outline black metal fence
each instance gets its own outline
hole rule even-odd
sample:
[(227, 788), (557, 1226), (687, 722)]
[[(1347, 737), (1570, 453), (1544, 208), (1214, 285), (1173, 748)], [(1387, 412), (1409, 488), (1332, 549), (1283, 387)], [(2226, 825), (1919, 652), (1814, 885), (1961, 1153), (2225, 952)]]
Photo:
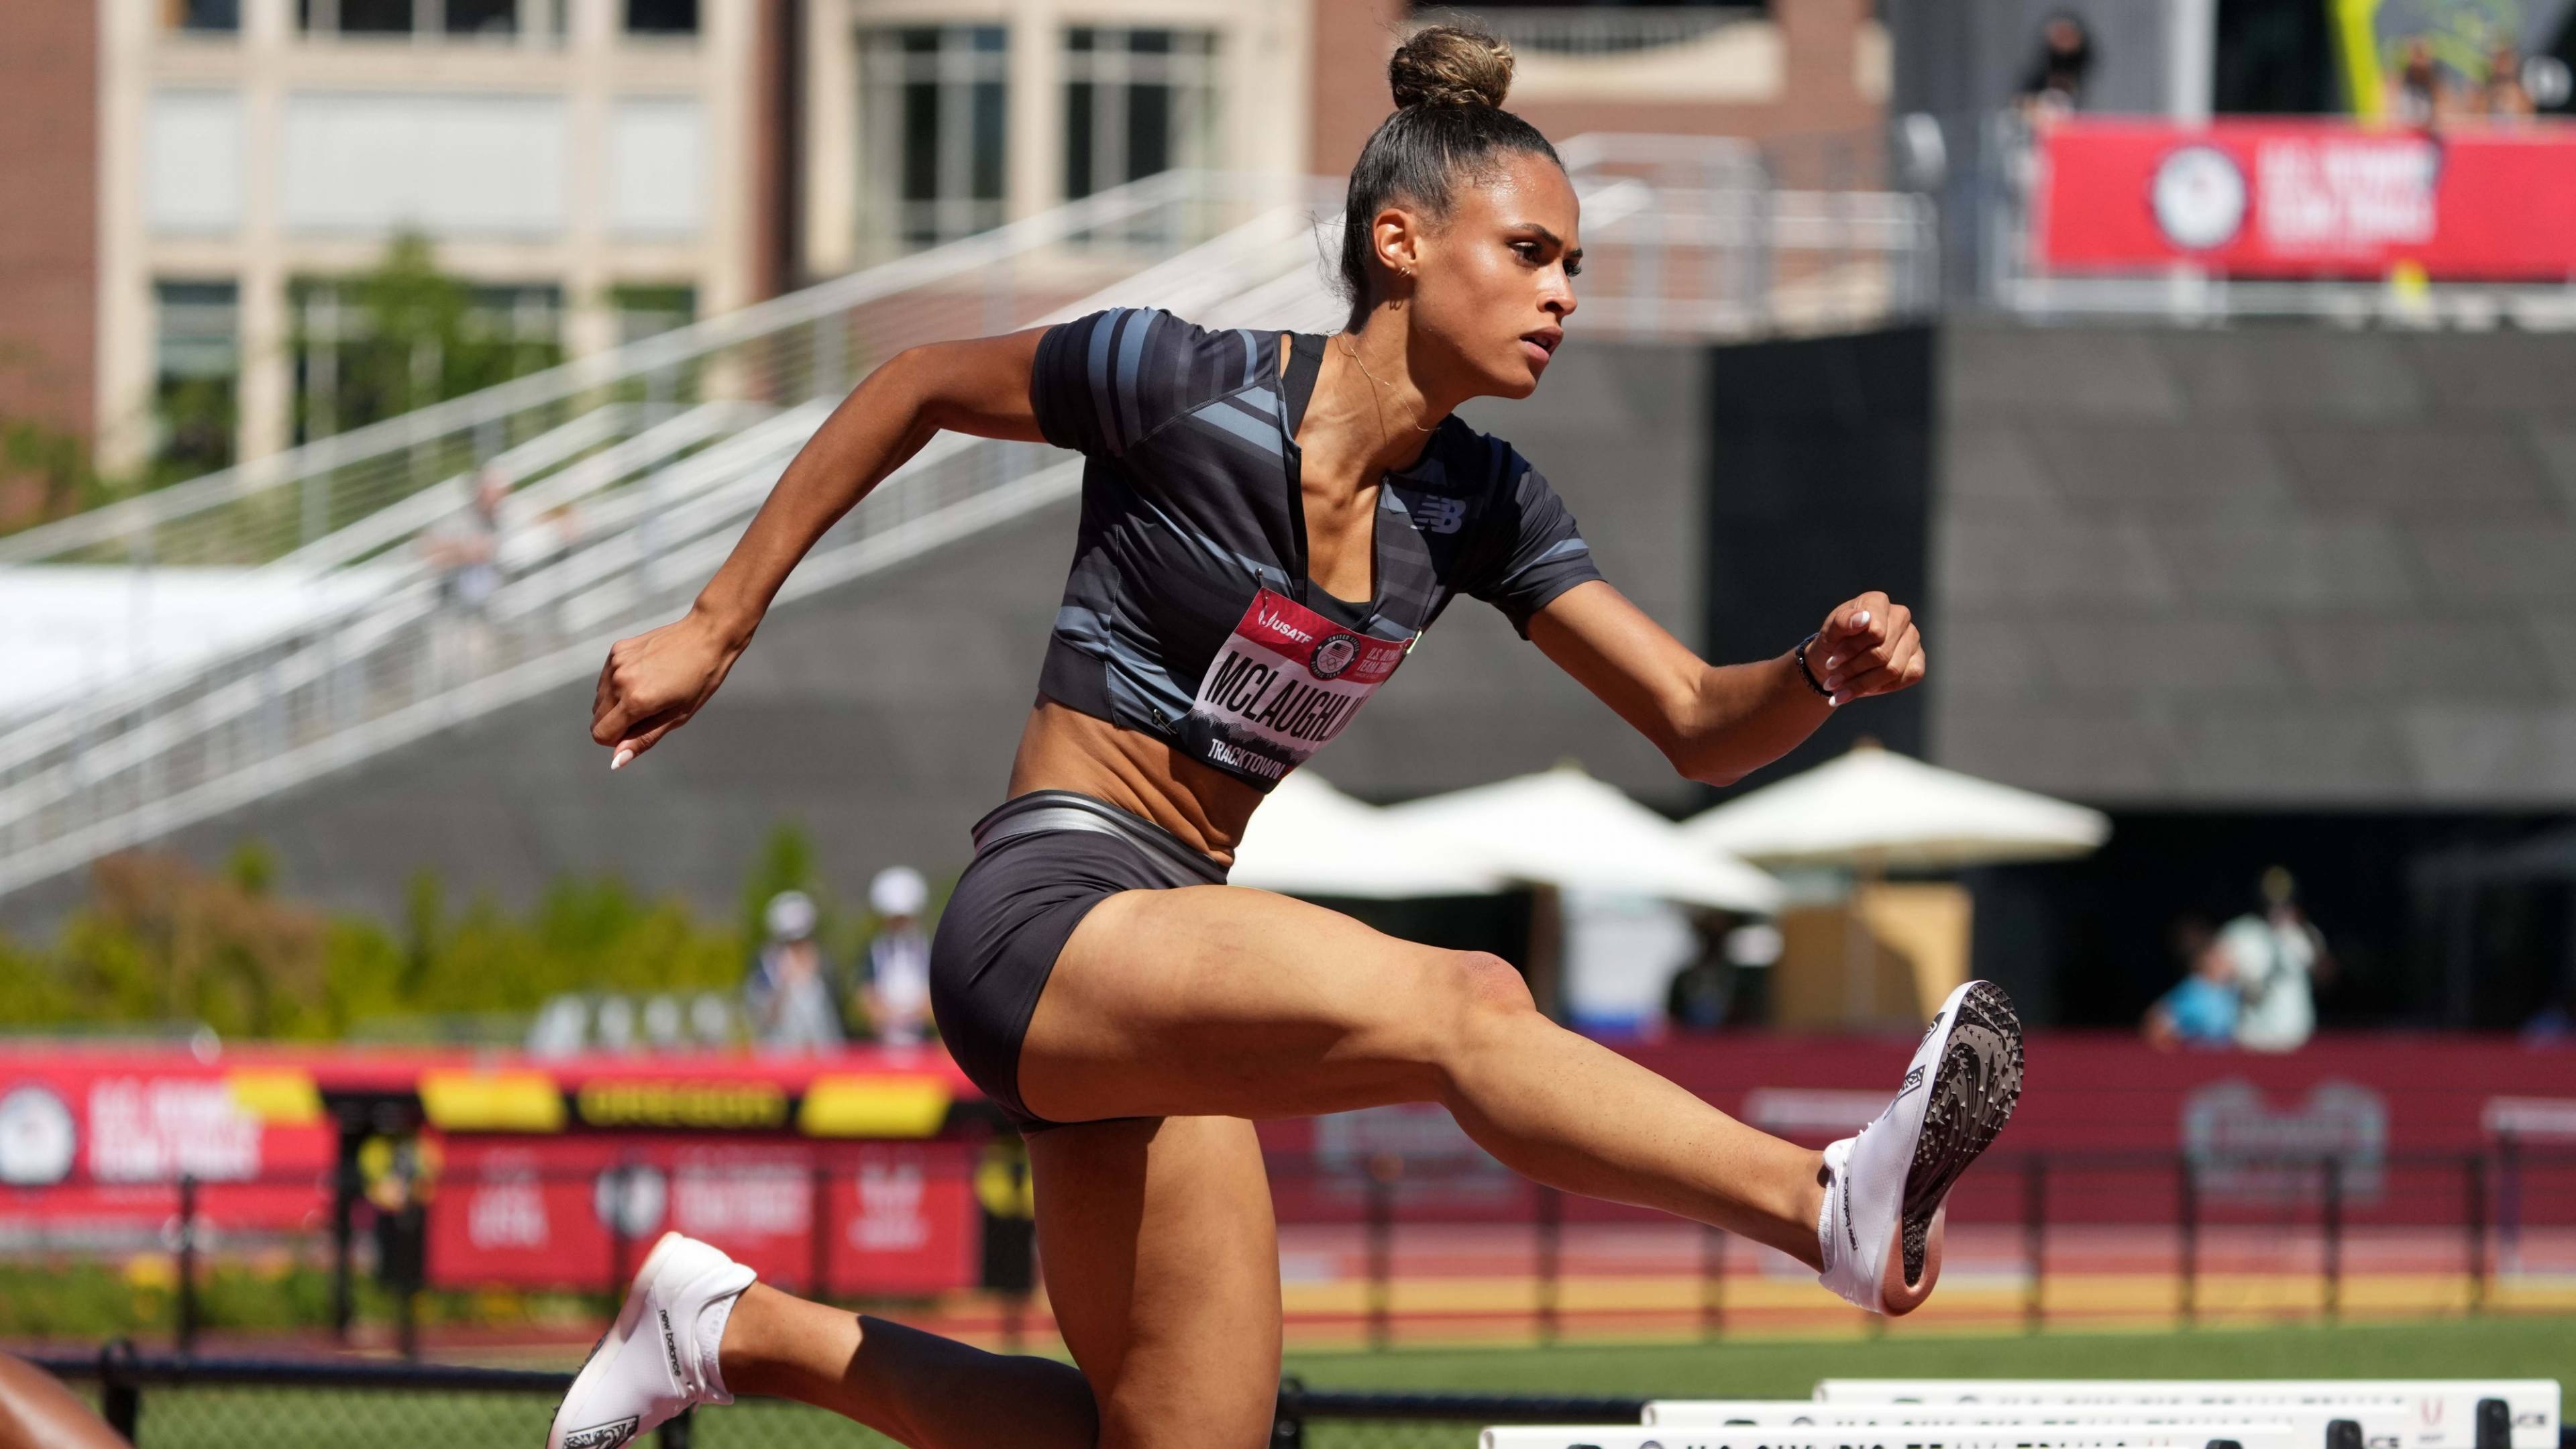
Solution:
[[(2027, 1328), (2158, 1317), (2184, 1324), (2251, 1313), (2324, 1318), (2576, 1308), (2576, 1151), (2507, 1145), (2474, 1154), (2040, 1153), (1991, 1157), (1961, 1182), (1951, 1199), (1943, 1310)], [(1622, 1209), (1536, 1186), (1478, 1155), (1377, 1153), (1362, 1157), (1278, 1156), (1271, 1163), (1285, 1252), (1301, 1264), (1288, 1299), (1290, 1325), (1373, 1345), (1461, 1336), (1489, 1337), (1504, 1318), (1543, 1342), (1591, 1328), (1704, 1338), (1796, 1328), (1838, 1312), (1785, 1257), (1658, 1214)], [(376, 1210), (330, 1176), (301, 1182), (315, 1204), (304, 1228), (261, 1235), (224, 1229), (233, 1202), (281, 1183), (180, 1181), (131, 1189), (166, 1192), (167, 1221), (147, 1243), (13, 1241), (0, 1251), (0, 1267), (19, 1275), (158, 1254), (168, 1267), (167, 1331), (184, 1354), (210, 1329), (349, 1331), (363, 1298), (391, 1319), (407, 1352), (423, 1275), (418, 1240), (434, 1215), (470, 1213), (473, 1177), (453, 1174), (413, 1213), (410, 1249)], [(629, 1165), (543, 1174), (601, 1218), (589, 1247), (564, 1252), (564, 1289), (590, 1297), (573, 1312), (612, 1309), (650, 1234), (688, 1221), (629, 1222)], [(885, 1300), (862, 1279), (836, 1278), (823, 1236), (838, 1229), (818, 1166), (810, 1192), (800, 1178), (776, 1189), (810, 1217), (811, 1257), (800, 1243), (765, 1277), (805, 1296), (857, 1303)], [(209, 1289), (213, 1267), (260, 1253), (295, 1264), (321, 1286), (297, 1299), (295, 1322), (247, 1322)], [(1015, 1229), (985, 1204), (983, 1279), (995, 1331), (1012, 1342), (1036, 1317), (1023, 1221)], [(88, 1339), (161, 1330), (162, 1323), (28, 1325), (0, 1305), (0, 1335)]]
[[(388, 1443), (529, 1444), (541, 1442), (554, 1406), (571, 1383), (572, 1374), (393, 1362), (313, 1362), (142, 1356), (120, 1342), (93, 1356), (48, 1356), (33, 1361), (73, 1385), (92, 1391), (104, 1417), (140, 1449), (372, 1449)], [(1311, 1390), (1292, 1378), (1281, 1385), (1271, 1442), (1279, 1449), (1462, 1449), (1486, 1424), (1637, 1421), (1643, 1399), (1334, 1392)], [(726, 1409), (688, 1412), (657, 1431), (660, 1449), (888, 1447), (895, 1441), (823, 1410), (778, 1401), (744, 1400)]]

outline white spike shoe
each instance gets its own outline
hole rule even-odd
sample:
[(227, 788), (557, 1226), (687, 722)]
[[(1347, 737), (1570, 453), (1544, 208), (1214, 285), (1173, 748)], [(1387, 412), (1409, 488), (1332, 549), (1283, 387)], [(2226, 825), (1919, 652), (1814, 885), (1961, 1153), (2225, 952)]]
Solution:
[(658, 1241), (637, 1272), (615, 1322), (593, 1349), (553, 1419), (546, 1449), (617, 1449), (695, 1405), (731, 1403), (714, 1363), (714, 1342), (700, 1342), (700, 1317), (713, 1309), (729, 1312), (733, 1300), (755, 1280), (754, 1272), (710, 1245), (670, 1231)]
[(2015, 1107), (2023, 1077), (2023, 1033), (2003, 990), (1986, 981), (1971, 981), (1950, 994), (1923, 1037), (1894, 1101), (1860, 1133), (1824, 1149), (1828, 1178), (1819, 1226), (1823, 1285), (1847, 1301), (1873, 1313), (1909, 1312), (1928, 1292), (1939, 1268), (1939, 1227), (1944, 1199), (1961, 1174), (1994, 1140)]

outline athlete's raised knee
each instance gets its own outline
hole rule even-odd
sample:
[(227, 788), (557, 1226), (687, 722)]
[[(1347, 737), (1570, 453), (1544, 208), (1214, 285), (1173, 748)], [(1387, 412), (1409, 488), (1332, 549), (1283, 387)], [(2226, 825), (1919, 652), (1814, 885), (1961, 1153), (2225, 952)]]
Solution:
[(1430, 1018), (1435, 1027), (1430, 1064), (1446, 1073), (1476, 1054), (1490, 1049), (1538, 1016), (1536, 1004), (1524, 978), (1512, 964), (1491, 952), (1443, 952), (1435, 965), (1437, 1006)]

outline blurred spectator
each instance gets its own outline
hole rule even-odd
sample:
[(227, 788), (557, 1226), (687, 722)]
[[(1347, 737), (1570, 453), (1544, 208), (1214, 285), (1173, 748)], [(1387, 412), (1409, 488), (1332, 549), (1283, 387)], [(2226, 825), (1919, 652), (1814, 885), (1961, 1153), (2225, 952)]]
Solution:
[(927, 903), (928, 887), (920, 872), (907, 866), (894, 866), (879, 872), (870, 883), (870, 902), (883, 923), (866, 948), (865, 1007), (878, 1039), (893, 1044), (914, 1044), (927, 1038), (930, 1023), (929, 944), (919, 919)]
[(2420, 37), (2408, 42), (2403, 60), (2392, 82), (2389, 103), (2390, 118), (2403, 125), (2432, 126), (2448, 112), (2448, 91), (2430, 42)]
[(449, 607), (479, 612), (500, 584), (499, 557), (502, 529), (501, 512), (511, 490), (510, 479), (497, 465), (486, 465), (478, 474), (468, 504), (449, 524), (429, 536), (424, 545), (430, 562), (439, 572), (440, 601)]
[(1727, 1023), (1735, 990), (1735, 968), (1727, 954), (1726, 939), (1732, 918), (1719, 911), (1694, 912), (1693, 926), (1699, 947), (1697, 957), (1676, 972), (1667, 991), (1666, 1015), (1673, 1030), (1688, 1032), (1713, 1030)]
[(2510, 122), (2529, 119), (2535, 112), (2534, 101), (2524, 86), (2522, 56), (2511, 41), (2500, 41), (2490, 50), (2486, 74), (2476, 93), (2476, 113), (2492, 121)]
[(757, 954), (743, 989), (755, 1039), (763, 1049), (774, 1052), (830, 1051), (843, 1043), (843, 1037), (829, 965), (815, 937), (818, 913), (810, 897), (791, 889), (772, 898), (765, 911), (766, 940)]
[(2331, 978), (2333, 963), (2322, 935), (2297, 905), (2294, 879), (2287, 869), (2276, 864), (2262, 873), (2260, 909), (2230, 920), (2220, 933), (2217, 946), (2228, 956), (2241, 1002), (2236, 1034), (2237, 1045), (2250, 1050), (2291, 1051), (2304, 1044), (2315, 1030), (2313, 986)]
[(2072, 12), (2060, 11), (2044, 22), (2040, 34), (2040, 46), (2019, 91), (2027, 108), (2053, 114), (2070, 113), (2080, 108), (2082, 89), (2094, 59), (2089, 34), (2082, 20)]
[(2241, 1008), (2231, 956), (2218, 947), (2216, 934), (2204, 917), (2189, 914), (2174, 923), (2173, 944), (2184, 971), (2183, 979), (2149, 1008), (2142, 1029), (2148, 1042), (2160, 1050), (2233, 1046)]
[(510, 491), (510, 481), (500, 468), (488, 464), (478, 475), (467, 507), (444, 527), (427, 536), (424, 547), (429, 561), (438, 572), (439, 615), (431, 630), (432, 661), (439, 682), (451, 686), (482, 674), (492, 641), (484, 609), (500, 585), (501, 512)]

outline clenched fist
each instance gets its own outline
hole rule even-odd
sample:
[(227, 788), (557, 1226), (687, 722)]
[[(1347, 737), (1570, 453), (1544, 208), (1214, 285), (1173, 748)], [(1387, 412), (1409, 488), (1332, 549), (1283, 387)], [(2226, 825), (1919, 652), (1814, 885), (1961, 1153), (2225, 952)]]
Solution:
[(1908, 607), (1891, 602), (1884, 593), (1872, 591), (1852, 599), (1833, 610), (1806, 651), (1807, 666), (1837, 707), (1859, 698), (1896, 692), (1921, 681), (1926, 671), (1925, 653)]
[(743, 647), (694, 614), (678, 621), (620, 641), (613, 646), (596, 685), (591, 736), (597, 744), (614, 749), (610, 768), (618, 769), (690, 719), (720, 686)]

